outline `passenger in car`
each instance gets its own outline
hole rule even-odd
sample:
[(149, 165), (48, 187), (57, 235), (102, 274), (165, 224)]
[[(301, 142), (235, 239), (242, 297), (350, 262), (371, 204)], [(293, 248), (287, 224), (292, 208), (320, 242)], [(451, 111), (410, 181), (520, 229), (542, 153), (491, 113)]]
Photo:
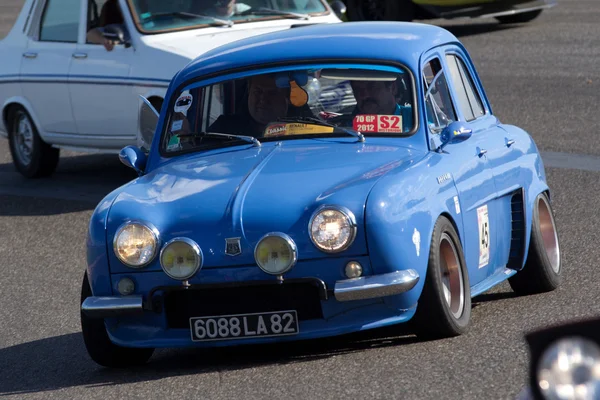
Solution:
[(248, 112), (234, 115), (221, 115), (209, 128), (209, 132), (236, 134), (247, 135), (258, 137), (262, 136), (267, 124), (278, 120), (278, 119), (287, 115), (290, 104), (289, 96), (290, 88), (280, 88), (276, 86), (274, 75), (260, 75), (249, 78), (248, 85)]
[(103, 37), (103, 28), (112, 24), (124, 24), (124, 19), (118, 4), (118, 0), (108, 0), (103, 6), (100, 14), (98, 26), (88, 31), (86, 38), (87, 43), (96, 44), (102, 44), (107, 51), (112, 51), (116, 43)]

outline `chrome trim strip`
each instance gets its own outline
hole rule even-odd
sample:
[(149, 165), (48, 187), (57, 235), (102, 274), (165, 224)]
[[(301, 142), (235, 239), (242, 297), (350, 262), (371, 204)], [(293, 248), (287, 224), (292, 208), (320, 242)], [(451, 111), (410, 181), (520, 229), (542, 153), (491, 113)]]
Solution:
[(368, 276), (338, 281), (335, 283), (334, 294), (337, 301), (349, 301), (389, 296), (403, 293), (413, 288), (419, 280), (419, 274), (413, 269), (408, 269), (385, 274)]
[(135, 314), (143, 312), (143, 300), (142, 296), (129, 296), (117, 297), (107, 296), (105, 297), (89, 297), (85, 299), (81, 306), (81, 310), (90, 318), (101, 318)]

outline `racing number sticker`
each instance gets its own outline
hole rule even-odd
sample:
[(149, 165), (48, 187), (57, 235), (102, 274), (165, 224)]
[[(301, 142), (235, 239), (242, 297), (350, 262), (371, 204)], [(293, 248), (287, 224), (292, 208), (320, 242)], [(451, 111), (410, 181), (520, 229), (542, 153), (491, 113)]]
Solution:
[(398, 115), (381, 115), (361, 114), (355, 116), (353, 122), (353, 129), (362, 132), (403, 132), (402, 116)]
[(489, 262), (489, 249), (490, 245), (489, 222), (488, 211), (487, 204), (477, 209), (478, 224), (479, 236), (479, 268), (486, 266)]

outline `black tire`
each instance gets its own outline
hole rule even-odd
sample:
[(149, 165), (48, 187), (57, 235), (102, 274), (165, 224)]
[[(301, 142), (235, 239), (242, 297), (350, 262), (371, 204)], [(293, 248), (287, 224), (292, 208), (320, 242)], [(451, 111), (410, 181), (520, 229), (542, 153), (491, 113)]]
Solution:
[[(154, 348), (127, 348), (116, 345), (111, 342), (107, 333), (103, 319), (96, 319), (87, 317), (83, 311), (80, 311), (81, 325), (84, 342), (88, 353), (94, 362), (102, 366), (114, 368), (121, 368), (141, 365), (146, 364), (154, 352)], [(92, 294), (88, 279), (87, 271), (84, 276), (81, 293), (81, 303)]]
[[(457, 336), (467, 332), (470, 323), (471, 309), (471, 296), (469, 278), (463, 251), (458, 235), (452, 223), (442, 215), (435, 224), (430, 247), (428, 267), (423, 291), (419, 300), (415, 317), (417, 336), (424, 338), (431, 339)], [(462, 295), (462, 300), (453, 295), (450, 307), (444, 293), (444, 286), (441, 275), (447, 276), (452, 275), (449, 286), (456, 288), (458, 293)], [(445, 270), (452, 271), (449, 275), (444, 274)], [(462, 276), (462, 288), (459, 280)]]
[[(513, 291), (520, 295), (529, 295), (552, 291), (558, 287), (561, 281), (562, 268), (558, 233), (554, 219), (554, 214), (548, 196), (544, 192), (537, 196), (533, 207), (531, 237), (527, 259), (524, 268), (508, 280)], [(547, 250), (553, 248), (554, 245), (557, 251)], [(545, 235), (541, 234), (543, 228)]]
[[(24, 108), (20, 106), (14, 106), (9, 111), (7, 120), (9, 133), (8, 135), (10, 152), (15, 166), (19, 173), (28, 178), (34, 178), (47, 177), (53, 174), (57, 167), (60, 153), (59, 149), (53, 147), (43, 141), (39, 135), (38, 131), (30, 116)], [(20, 122), (22, 121), (27, 125), (30, 132), (31, 150), (30, 149), (28, 160), (24, 159), (23, 152), (17, 149), (22, 141), (22, 136), (18, 134)]]
[(346, 0), (347, 8), (347, 17), (349, 21), (412, 21), (415, 17), (415, 6), (411, 0)]
[(499, 22), (503, 24), (524, 23), (529, 22), (536, 18), (541, 14), (543, 10), (537, 10), (521, 13), (510, 15), (495, 17)]

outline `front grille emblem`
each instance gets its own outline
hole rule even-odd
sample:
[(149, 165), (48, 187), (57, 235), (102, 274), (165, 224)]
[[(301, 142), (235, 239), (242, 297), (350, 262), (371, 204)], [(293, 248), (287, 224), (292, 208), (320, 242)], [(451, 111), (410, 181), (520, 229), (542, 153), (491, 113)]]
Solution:
[(236, 237), (238, 238), (226, 238), (226, 247), (225, 252), (227, 255), (234, 256), (241, 254), (241, 250), (240, 237)]

